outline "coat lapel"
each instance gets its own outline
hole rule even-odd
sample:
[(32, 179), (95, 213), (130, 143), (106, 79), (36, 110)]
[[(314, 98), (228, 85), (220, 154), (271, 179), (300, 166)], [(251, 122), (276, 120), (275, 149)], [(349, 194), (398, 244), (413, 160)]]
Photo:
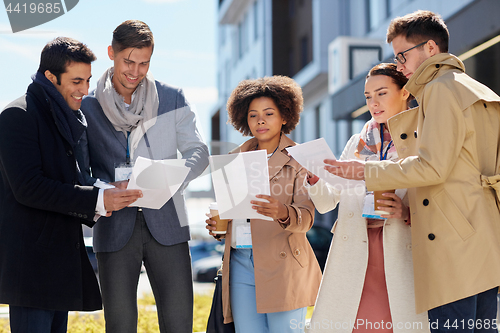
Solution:
[(127, 149), (127, 139), (123, 132), (119, 131), (117, 131), (109, 120), (106, 116), (101, 107), (101, 112), (105, 120), (106, 124), (109, 128), (111, 133), (113, 133), (115, 137), (120, 143), (123, 147), (125, 149)]
[(417, 154), (418, 152), (418, 142), (417, 138), (420, 133), (418, 131), (419, 107), (416, 107), (402, 112), (388, 119), (388, 124), (389, 130), (395, 146), (397, 150), (398, 156), (400, 159)]
[[(285, 135), (282, 133), (280, 140), (278, 148), (274, 154), (271, 157), (268, 162), (269, 179), (271, 179), (277, 175), (283, 167), (285, 165), (289, 162), (291, 158), (288, 154), (285, 149), (292, 146), (297, 144)], [(253, 138), (244, 143), (239, 147), (233, 150), (231, 153), (246, 152), (254, 150), (257, 146), (257, 139)]]
[(269, 174), (270, 180), (276, 176), (284, 166), (290, 161), (290, 157), (285, 149), (285, 148), (296, 145), (293, 141), (283, 134), (281, 136), (279, 145), (277, 150), (271, 157), (268, 162), (269, 168)]

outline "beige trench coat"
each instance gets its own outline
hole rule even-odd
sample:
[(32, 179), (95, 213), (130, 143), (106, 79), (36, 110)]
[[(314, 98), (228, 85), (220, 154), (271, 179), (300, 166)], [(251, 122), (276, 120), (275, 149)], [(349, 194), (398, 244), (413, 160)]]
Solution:
[[(268, 161), (269, 169), (271, 195), (287, 206), (291, 223), (286, 228), (276, 221), (270, 221), (255, 219), (251, 219), (251, 228), (255, 274), (257, 312), (266, 313), (286, 311), (314, 305), (321, 278), (321, 271), (313, 251), (306, 237), (306, 232), (312, 227), (314, 219), (314, 207), (303, 184), (307, 171), (286, 153), (285, 148), (296, 145), (293, 141), (282, 134), (277, 150)], [(229, 223), (226, 236), (223, 267), (223, 289), (222, 293), (224, 318), (224, 323), (233, 322), (231, 309), (229, 289), (231, 236), (231, 223)], [(233, 152), (243, 152), (255, 150), (258, 141), (254, 138), (246, 142)]]
[(483, 187), (482, 176), (492, 176), (500, 173), (500, 98), (488, 88), (467, 76), (462, 62), (451, 54), (438, 54), (426, 60), (417, 70), (407, 83), (406, 88), (417, 99), (419, 107), (394, 116), (387, 122), (401, 161), (367, 162), (365, 166), (366, 185), (369, 190), (408, 188), (412, 227), (412, 242), (417, 313), (473, 295), (500, 285), (500, 215), (493, 188)]
[[(319, 213), (326, 213), (339, 205), (338, 219), (332, 230), (334, 234), (315, 307), (308, 332), (328, 332), (351, 333), (356, 324), (360, 328), (369, 327), (367, 323), (356, 321), (368, 263), (368, 245), (367, 222), (362, 213), (365, 196), (365, 188), (346, 189), (340, 193), (327, 183), (320, 179), (314, 186), (305, 185)], [(411, 237), (411, 228), (401, 219), (386, 219), (383, 228), (384, 267), (392, 321), (391, 325), (394, 333), (406, 333), (429, 332), (427, 313), (415, 314), (415, 301), (413, 275)], [(357, 159), (354, 153), (359, 142), (359, 135), (354, 135), (346, 145), (340, 160)], [(396, 194), (401, 197), (406, 194), (406, 190), (396, 190)]]

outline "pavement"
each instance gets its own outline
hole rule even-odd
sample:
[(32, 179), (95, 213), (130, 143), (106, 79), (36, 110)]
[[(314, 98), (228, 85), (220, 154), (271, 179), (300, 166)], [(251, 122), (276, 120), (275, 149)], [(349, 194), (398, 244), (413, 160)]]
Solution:
[[(141, 273), (139, 280), (138, 287), (138, 298), (142, 298), (144, 294), (152, 293), (151, 286), (148, 278), (146, 273)], [(193, 285), (194, 293), (199, 295), (208, 294), (212, 294), (215, 284), (213, 283), (204, 283), (194, 282)], [(8, 306), (0, 306), (0, 318), (9, 318), (9, 310)], [(85, 312), (85, 314), (99, 314), (102, 310), (92, 312)]]
[(0, 306), (0, 318), (8, 318), (9, 316), (9, 310), (8, 306)]

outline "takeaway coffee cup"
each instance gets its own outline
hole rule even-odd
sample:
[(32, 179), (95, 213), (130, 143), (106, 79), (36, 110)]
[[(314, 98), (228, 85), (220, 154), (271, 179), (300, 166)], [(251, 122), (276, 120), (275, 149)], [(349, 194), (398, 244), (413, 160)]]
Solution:
[(228, 219), (220, 219), (217, 204), (216, 202), (209, 204), (210, 214), (212, 215), (211, 219), (217, 222), (216, 226), (216, 230), (212, 231), (213, 234), (226, 234), (227, 229)]
[(380, 215), (388, 215), (391, 213), (381, 210), (379, 210), (378, 207), (391, 207), (382, 203), (377, 203), (377, 200), (393, 200), (392, 198), (388, 197), (382, 196), (383, 193), (395, 193), (395, 190), (383, 190), (381, 191), (373, 191), (374, 195), (374, 207), (375, 213), (379, 214)]

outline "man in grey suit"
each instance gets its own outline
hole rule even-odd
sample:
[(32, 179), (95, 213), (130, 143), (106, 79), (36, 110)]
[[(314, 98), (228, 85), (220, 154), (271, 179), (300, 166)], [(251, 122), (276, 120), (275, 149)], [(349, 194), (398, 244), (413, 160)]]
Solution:
[(178, 150), (191, 169), (184, 183), (171, 199), (159, 210), (129, 207), (117, 212), (99, 222), (94, 229), (94, 250), (97, 256), (107, 332), (137, 332), (137, 286), (142, 264), (144, 263), (156, 301), (160, 332), (192, 332), (193, 296), (191, 264), (188, 243), (190, 236), (185, 205), (182, 192), (189, 181), (201, 174), (208, 164), (208, 149), (197, 130), (195, 117), (181, 90), (155, 80), (148, 71), (154, 45), (153, 33), (143, 21), (129, 20), (119, 25), (113, 33), (112, 45), (108, 47), (108, 55), (115, 65), (106, 71), (98, 81), (96, 90), (83, 100), (81, 108), (87, 118), (88, 125), (87, 140), (82, 140), (84, 164), (90, 167), (92, 174), (91, 181), (101, 180), (122, 188), (126, 186), (132, 163), (140, 156), (155, 160), (176, 159)]

